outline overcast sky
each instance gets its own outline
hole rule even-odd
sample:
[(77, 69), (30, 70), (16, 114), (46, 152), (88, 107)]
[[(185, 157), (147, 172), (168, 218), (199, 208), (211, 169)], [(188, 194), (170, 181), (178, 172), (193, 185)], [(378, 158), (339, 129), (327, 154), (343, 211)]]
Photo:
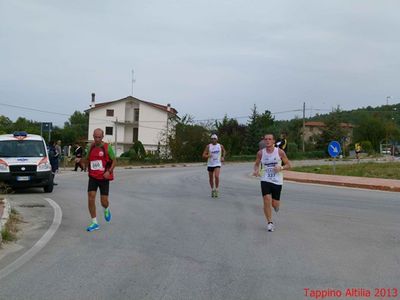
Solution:
[[(275, 0), (197, 0), (156, 0), (82, 1), (0, 0), (0, 113), (14, 120), (19, 116), (39, 121), (51, 121), (60, 126), (76, 110), (83, 111), (89, 107), (92, 92), (96, 93), (97, 102), (111, 101), (131, 95), (132, 68), (135, 72), (134, 97), (162, 104), (169, 103), (178, 110), (180, 116), (188, 113), (198, 120), (213, 118), (249, 116), (254, 103), (262, 113), (266, 109), (276, 114), (276, 119), (289, 119), (302, 112), (278, 113), (284, 111), (300, 110), (305, 101), (308, 116), (316, 114), (316, 109), (326, 112), (339, 105), (346, 110), (361, 107), (400, 103), (399, 79), (400, 61), (400, 1), (378, 0)], [(53, 112), (52, 114), (6, 106), (13, 105)]]

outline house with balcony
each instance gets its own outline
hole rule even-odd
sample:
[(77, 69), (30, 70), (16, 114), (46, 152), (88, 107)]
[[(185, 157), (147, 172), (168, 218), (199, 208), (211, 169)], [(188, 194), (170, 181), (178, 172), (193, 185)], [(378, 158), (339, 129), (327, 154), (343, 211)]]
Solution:
[(89, 115), (89, 119), (88, 142), (93, 141), (93, 129), (100, 128), (104, 130), (104, 141), (113, 145), (117, 156), (129, 150), (135, 142), (140, 141), (147, 152), (154, 152), (158, 150), (160, 146), (165, 147), (162, 143), (162, 137), (171, 125), (170, 120), (172, 118), (177, 117), (177, 111), (168, 104), (164, 105), (146, 101), (130, 96), (120, 99), (107, 102), (96, 103), (95, 94), (93, 93), (90, 107), (87, 111)]

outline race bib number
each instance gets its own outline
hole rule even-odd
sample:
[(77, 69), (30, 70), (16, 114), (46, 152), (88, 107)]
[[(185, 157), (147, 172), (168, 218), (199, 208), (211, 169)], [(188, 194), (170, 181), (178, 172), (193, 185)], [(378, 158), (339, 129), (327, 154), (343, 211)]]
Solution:
[(103, 171), (104, 169), (103, 164), (101, 160), (94, 160), (96, 161), (91, 161), (90, 164), (91, 170), (98, 170)]
[(273, 178), (274, 178), (276, 174), (274, 170), (274, 167), (267, 167), (266, 169), (266, 173), (267, 177), (272, 179)]

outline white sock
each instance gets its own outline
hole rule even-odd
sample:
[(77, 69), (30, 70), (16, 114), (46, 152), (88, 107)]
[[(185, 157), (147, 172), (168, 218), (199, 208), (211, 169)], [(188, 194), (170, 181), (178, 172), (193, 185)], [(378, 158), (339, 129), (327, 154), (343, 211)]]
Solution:
[(92, 223), (94, 223), (98, 224), (96, 216), (95, 218), (92, 218)]

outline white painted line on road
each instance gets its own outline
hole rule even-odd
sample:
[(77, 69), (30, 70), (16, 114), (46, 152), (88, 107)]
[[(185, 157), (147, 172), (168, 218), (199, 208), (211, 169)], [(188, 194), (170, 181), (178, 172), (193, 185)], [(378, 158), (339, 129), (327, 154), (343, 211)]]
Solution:
[(62, 219), (62, 211), (60, 207), (56, 202), (49, 198), (44, 199), (53, 207), (54, 211), (54, 216), (53, 221), (50, 227), (46, 232), (36, 243), (36, 244), (16, 260), (5, 267), (0, 271), (0, 280), (19, 268), (37, 254), (51, 239), (58, 229), (61, 223)]

